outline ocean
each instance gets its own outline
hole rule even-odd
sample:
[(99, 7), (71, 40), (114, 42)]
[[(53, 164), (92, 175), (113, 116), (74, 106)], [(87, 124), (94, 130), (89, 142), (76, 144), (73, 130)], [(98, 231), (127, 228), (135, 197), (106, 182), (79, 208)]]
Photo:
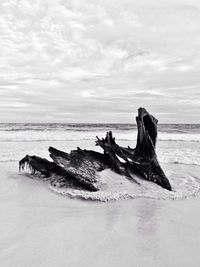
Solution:
[[(142, 185), (139, 187), (122, 177), (110, 171), (106, 171), (102, 172), (102, 181), (105, 186), (98, 192), (94, 193), (78, 190), (56, 188), (50, 187), (54, 192), (76, 198), (82, 198), (103, 201), (114, 200), (124, 198), (156, 198), (169, 199), (186, 198), (198, 194), (200, 190), (200, 182), (198, 172), (200, 165), (200, 124), (164, 124), (159, 126), (158, 130), (157, 153), (159, 161), (167, 175), (173, 187), (173, 192), (169, 192), (154, 184), (144, 181), (139, 181)], [(0, 142), (1, 146), (0, 155), (0, 162), (17, 162), (27, 154), (32, 155), (49, 158), (48, 147), (53, 146), (67, 152), (78, 147), (100, 151), (102, 150), (94, 145), (96, 137), (104, 137), (107, 131), (111, 130), (116, 138), (116, 142), (121, 145), (126, 146), (135, 147), (137, 136), (137, 126), (132, 124), (70, 124), (50, 123), (46, 124), (16, 123), (0, 124)]]

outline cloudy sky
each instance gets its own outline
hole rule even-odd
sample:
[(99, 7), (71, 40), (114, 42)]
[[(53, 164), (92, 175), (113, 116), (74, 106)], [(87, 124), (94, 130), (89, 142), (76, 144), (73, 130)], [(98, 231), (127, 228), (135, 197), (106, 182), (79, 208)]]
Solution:
[(96, 0), (0, 0), (0, 122), (133, 122), (136, 111), (139, 106), (144, 106), (158, 118), (161, 123), (200, 123), (200, 10), (200, 0), (195, 0)]

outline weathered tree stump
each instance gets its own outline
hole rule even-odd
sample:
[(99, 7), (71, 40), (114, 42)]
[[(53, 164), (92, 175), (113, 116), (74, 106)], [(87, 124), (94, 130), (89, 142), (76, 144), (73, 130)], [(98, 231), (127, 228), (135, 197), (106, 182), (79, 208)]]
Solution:
[(168, 190), (171, 190), (171, 186), (168, 180), (160, 166), (156, 154), (155, 149), (157, 137), (157, 123), (158, 121), (143, 108), (139, 108), (136, 119), (138, 131), (137, 142), (135, 150), (129, 147), (125, 148), (117, 145), (111, 131), (107, 133), (106, 138), (99, 139), (97, 136), (96, 145), (101, 147), (104, 152), (103, 154), (92, 150), (83, 150), (79, 148), (68, 153), (56, 149), (52, 147), (49, 148), (50, 156), (53, 160), (53, 162), (34, 156), (28, 156), (28, 155), (19, 162), (20, 169), (25, 167), (25, 163), (34, 172), (32, 173), (38, 172), (49, 177), (52, 174), (57, 174), (67, 180), (69, 179), (73, 180), (84, 188), (91, 191), (98, 191), (101, 187), (99, 172), (107, 168), (111, 169), (115, 172), (126, 177), (134, 182), (139, 183), (133, 178), (133, 174), (136, 174), (142, 178), (148, 180), (157, 184)]

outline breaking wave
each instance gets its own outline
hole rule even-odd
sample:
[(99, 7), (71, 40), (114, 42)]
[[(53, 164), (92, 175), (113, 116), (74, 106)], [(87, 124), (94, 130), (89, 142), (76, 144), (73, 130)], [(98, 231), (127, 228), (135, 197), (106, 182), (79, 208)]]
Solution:
[[(0, 131), (0, 142), (26, 142), (35, 141), (39, 142), (46, 141), (63, 141), (94, 140), (95, 136), (104, 137), (108, 129), (105, 129), (101, 131), (72, 131), (38, 131), (40, 130), (34, 131), (30, 130), (30, 131), (25, 130), (17, 131)], [(189, 142), (200, 142), (200, 134), (192, 134), (186, 133), (188, 134), (178, 133), (159, 133), (158, 138), (159, 141), (178, 141)], [(121, 131), (113, 130), (113, 133), (119, 141), (136, 141), (137, 137), (137, 131), (125, 131), (127, 130)]]
[[(107, 131), (112, 130), (114, 135), (116, 136), (117, 140), (132, 141), (136, 141), (137, 135), (137, 129), (136, 125), (130, 124), (61, 124), (52, 123), (48, 124), (22, 124), (0, 124), (0, 142), (16, 142), (18, 141), (23, 142), (36, 141), (40, 142), (45, 141), (49, 141), (90, 140), (94, 140), (96, 135), (103, 137)], [(181, 141), (200, 142), (200, 125), (196, 124), (191, 125), (177, 124), (172, 124), (170, 125), (159, 125), (159, 131), (158, 139), (161, 141)]]

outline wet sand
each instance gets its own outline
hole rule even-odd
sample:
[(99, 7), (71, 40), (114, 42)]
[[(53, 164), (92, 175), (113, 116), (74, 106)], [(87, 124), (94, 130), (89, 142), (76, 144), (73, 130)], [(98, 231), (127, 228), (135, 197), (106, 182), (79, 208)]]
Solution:
[(163, 266), (200, 267), (200, 255), (199, 251), (200, 243), (200, 198), (196, 197), (187, 199), (177, 200), (140, 199), (111, 201), (106, 203), (102, 202), (72, 199), (54, 194), (44, 184), (17, 174), (17, 163), (5, 163), (0, 165), (1, 174), (0, 185), (0, 211), (1, 215), (0, 226), (0, 267), (40, 267), (52, 267), (56, 266), (63, 267), (69, 266), (106, 267), (137, 266), (141, 267), (146, 266), (158, 267)]

